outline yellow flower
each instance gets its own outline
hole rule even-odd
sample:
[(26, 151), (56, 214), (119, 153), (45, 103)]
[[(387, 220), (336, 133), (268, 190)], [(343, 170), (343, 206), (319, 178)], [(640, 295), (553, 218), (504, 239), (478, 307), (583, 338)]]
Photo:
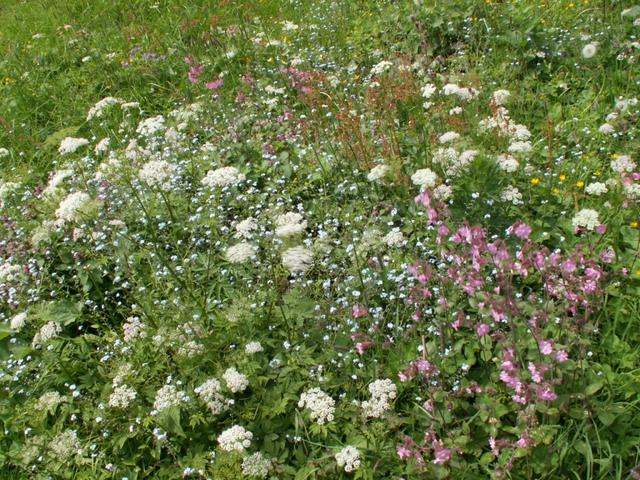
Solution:
[(612, 157), (610, 158), (615, 159), (619, 157), (619, 154), (615, 153), (610, 156)]
[(558, 194), (560, 192), (559, 189), (554, 187), (552, 190), (553, 193)]
[(559, 180), (561, 181), (565, 181), (567, 178), (567, 176), (563, 174), (559, 175)]
[(577, 182), (576, 183), (576, 187), (580, 188), (584, 187), (585, 183), (583, 181), (579, 181)]
[(535, 177), (530, 180), (530, 181), (532, 185), (538, 185), (540, 183), (540, 179), (537, 177)]
[(601, 175), (601, 171), (599, 170), (598, 170), (594, 172), (594, 176), (599, 176)]
[(637, 221), (634, 221), (630, 222), (631, 229), (632, 228), (638, 228), (638, 224), (639, 225)]

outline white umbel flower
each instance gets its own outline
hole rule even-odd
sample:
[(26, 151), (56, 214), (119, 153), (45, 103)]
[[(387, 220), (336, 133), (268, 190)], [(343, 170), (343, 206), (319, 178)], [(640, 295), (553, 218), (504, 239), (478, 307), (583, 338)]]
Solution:
[(238, 372), (235, 368), (231, 367), (226, 370), (222, 376), (226, 383), (230, 391), (234, 393), (243, 392), (249, 385), (248, 377)]
[(595, 182), (590, 184), (585, 187), (585, 192), (590, 195), (599, 196), (608, 192), (608, 190), (606, 184), (601, 182)]
[(186, 396), (184, 392), (180, 391), (173, 385), (165, 385), (157, 391), (153, 407), (156, 414), (157, 413), (168, 408), (181, 405), (186, 400)]
[(421, 190), (429, 189), (435, 186), (438, 180), (437, 174), (428, 168), (424, 168), (416, 171), (411, 177), (412, 183), (420, 187)]
[(497, 163), (499, 168), (504, 171), (508, 173), (513, 173), (518, 170), (519, 166), (519, 162), (511, 155), (505, 154), (506, 155), (501, 155), (497, 157)]
[(245, 449), (250, 447), (253, 434), (241, 426), (235, 425), (220, 434), (217, 439), (221, 449), (225, 451), (238, 451), (243, 452)]
[(165, 129), (165, 118), (161, 115), (151, 117), (143, 120), (139, 123), (136, 129), (136, 133), (142, 136), (147, 137), (151, 137)]
[(54, 215), (62, 222), (72, 222), (79, 219), (83, 210), (91, 200), (91, 197), (85, 192), (76, 192), (70, 194), (61, 201), (59, 206)]
[(313, 252), (310, 250), (302, 246), (297, 246), (285, 250), (282, 254), (282, 264), (292, 273), (305, 273), (313, 266)]
[(509, 91), (508, 90), (500, 89), (502, 90), (497, 90), (493, 93), (492, 98), (492, 99), (495, 104), (496, 105), (500, 106), (504, 105), (511, 95)]
[(228, 262), (233, 263), (243, 263), (248, 261), (256, 257), (257, 248), (253, 245), (247, 242), (240, 242), (228, 248), (225, 253), (225, 257)]
[(335, 456), (336, 461), (338, 466), (345, 469), (343, 470), (348, 473), (358, 469), (361, 465), (360, 454), (359, 450), (352, 446), (346, 446), (338, 452)]
[(632, 161), (629, 156), (625, 155), (618, 155), (615, 159), (611, 161), (611, 167), (614, 172), (618, 173), (633, 172), (636, 167), (636, 162)]
[(41, 329), (36, 334), (32, 340), (32, 346), (35, 347), (43, 345), (52, 339), (57, 337), (62, 330), (62, 328), (57, 322), (51, 321), (42, 326)]
[(459, 139), (461, 134), (457, 134), (459, 133), (452, 131), (450, 131), (443, 134), (438, 137), (438, 140), (440, 144), (444, 144), (453, 142)]
[(248, 343), (245, 347), (245, 352), (248, 354), (253, 354), (257, 353), (265, 351), (264, 350), (264, 349), (260, 342), (254, 341)]
[(217, 415), (227, 410), (233, 403), (233, 401), (223, 396), (221, 392), (222, 387), (219, 381), (213, 378), (207, 380), (201, 385), (194, 389), (194, 391), (207, 405), (213, 415)]
[(226, 167), (222, 167), (218, 169), (208, 171), (202, 182), (203, 185), (210, 188), (223, 187), (237, 184), (245, 180), (245, 175), (240, 172), (237, 168), (230, 166)]
[(115, 386), (114, 389), (109, 398), (109, 406), (113, 408), (121, 408), (123, 409), (128, 407), (131, 401), (132, 401), (136, 398), (137, 394), (136, 390), (133, 388), (123, 384)]
[(599, 214), (596, 210), (590, 209), (583, 209), (577, 212), (572, 220), (572, 225), (576, 228), (581, 227), (591, 231), (595, 229), (596, 226), (600, 224), (599, 218)]
[(398, 227), (393, 229), (383, 237), (383, 240), (387, 246), (392, 247), (399, 247), (403, 246), (406, 242), (402, 232)]
[(164, 160), (152, 160), (152, 161), (145, 163), (140, 170), (138, 175), (141, 181), (142, 181), (151, 187), (156, 187), (167, 191), (171, 186), (171, 181), (176, 172), (176, 166)]
[(12, 317), (10, 321), (10, 328), (15, 331), (19, 331), (23, 329), (26, 324), (27, 316), (26, 312), (22, 312)]
[(316, 387), (307, 391), (302, 394), (298, 403), (298, 407), (310, 410), (310, 417), (320, 425), (330, 422), (334, 420), (335, 406), (335, 400), (321, 389)]
[(242, 472), (245, 476), (265, 479), (268, 475), (272, 464), (271, 460), (267, 458), (261, 452), (257, 452), (245, 458), (242, 463)]
[(80, 148), (90, 143), (86, 138), (65, 137), (61, 142), (59, 146), (58, 151), (61, 155), (65, 155), (73, 153)]
[(252, 237), (254, 232), (258, 227), (257, 221), (253, 217), (249, 217), (237, 223), (235, 227), (236, 231), (233, 237), (240, 239), (248, 239)]
[(287, 238), (304, 232), (307, 227), (307, 223), (301, 214), (294, 212), (289, 212), (279, 216), (275, 220), (276, 227), (275, 231), (275, 235), (280, 238)]
[(387, 165), (377, 165), (371, 169), (367, 175), (367, 180), (371, 182), (378, 182), (384, 179), (388, 173), (390, 169)]
[(397, 397), (397, 387), (390, 379), (381, 379), (373, 382), (369, 385), (368, 389), (371, 395), (371, 400), (362, 402), (361, 406), (366, 417), (381, 418), (391, 407), (390, 402)]

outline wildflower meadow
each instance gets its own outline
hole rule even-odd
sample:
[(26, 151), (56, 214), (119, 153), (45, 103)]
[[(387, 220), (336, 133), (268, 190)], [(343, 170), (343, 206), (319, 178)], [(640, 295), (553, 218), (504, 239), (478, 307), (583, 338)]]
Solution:
[(0, 479), (138, 480), (143, 479), (362, 479), (574, 479), (640, 479), (640, 6), (624, 0), (188, 0), (2, 0), (0, 10)]

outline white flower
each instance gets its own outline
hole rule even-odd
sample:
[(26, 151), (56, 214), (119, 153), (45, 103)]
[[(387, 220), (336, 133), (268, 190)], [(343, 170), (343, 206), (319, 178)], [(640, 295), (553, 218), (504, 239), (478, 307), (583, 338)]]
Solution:
[(466, 87), (461, 87), (456, 84), (449, 83), (443, 87), (442, 91), (445, 96), (456, 96), (460, 99), (464, 101), (468, 101), (472, 99), (477, 96), (479, 92), (475, 89)]
[(449, 199), (453, 194), (453, 190), (451, 186), (445, 184), (441, 184), (433, 190), (434, 198), (441, 201), (445, 201)]
[(421, 190), (425, 190), (433, 187), (436, 185), (438, 178), (437, 174), (428, 168), (424, 168), (416, 171), (411, 177), (413, 184), (420, 186)]
[(152, 187), (157, 187), (164, 190), (168, 190), (171, 186), (171, 180), (176, 171), (176, 166), (164, 160), (152, 160), (152, 161), (145, 163), (139, 172), (138, 176), (143, 182)]
[(94, 153), (97, 155), (101, 155), (105, 153), (109, 150), (110, 144), (110, 140), (107, 136), (101, 140), (97, 144), (94, 149)]
[(80, 452), (80, 444), (76, 432), (71, 430), (66, 430), (55, 437), (48, 445), (51, 452), (59, 462), (63, 462), (71, 456)]
[(54, 175), (52, 175), (46, 187), (43, 191), (43, 195), (48, 196), (52, 196), (57, 192), (58, 188), (64, 181), (66, 179), (70, 177), (74, 174), (74, 170), (69, 169), (58, 170)]
[(225, 253), (225, 257), (228, 262), (233, 263), (243, 263), (247, 261), (256, 257), (257, 247), (247, 242), (240, 242), (228, 248)]
[(621, 155), (611, 161), (611, 169), (617, 173), (633, 172), (636, 167), (636, 163), (631, 160), (629, 156), (625, 155)]
[(136, 128), (136, 132), (142, 136), (146, 137), (150, 137), (161, 131), (165, 129), (165, 118), (161, 115), (156, 116), (148, 118), (141, 121)]
[(86, 192), (76, 192), (70, 194), (61, 201), (58, 208), (55, 212), (55, 216), (62, 222), (72, 222), (79, 219), (82, 212), (91, 200), (91, 198)]
[(615, 129), (612, 125), (608, 123), (605, 123), (600, 126), (598, 130), (600, 134), (606, 135), (610, 135), (614, 133)]
[(595, 227), (600, 224), (599, 217), (599, 213), (592, 209), (583, 209), (577, 212), (572, 220), (572, 224), (575, 228), (582, 227), (588, 230), (594, 230)]
[(400, 229), (396, 227), (384, 236), (383, 240), (387, 246), (392, 247), (401, 247), (406, 243), (403, 234)]
[(248, 354), (253, 354), (257, 353), (265, 351), (264, 350), (264, 349), (260, 342), (254, 341), (248, 343), (245, 347), (245, 352)]
[(238, 372), (235, 368), (231, 367), (226, 370), (222, 376), (226, 383), (230, 391), (234, 393), (243, 392), (249, 385), (248, 377)]
[(241, 426), (235, 425), (220, 434), (217, 439), (221, 449), (225, 451), (238, 451), (243, 452), (245, 449), (250, 447), (253, 434)]
[(608, 192), (608, 191), (607, 187), (605, 183), (597, 182), (595, 182), (590, 184), (585, 187), (585, 192), (588, 194), (598, 196)]
[(311, 419), (316, 421), (320, 425), (333, 421), (335, 410), (335, 400), (319, 388), (314, 388), (302, 393), (297, 407), (309, 409)]
[(585, 59), (589, 59), (593, 57), (594, 57), (597, 51), (597, 45), (594, 43), (589, 43), (584, 46), (582, 50), (582, 55)]
[(456, 132), (450, 131), (441, 135), (438, 139), (439, 143), (444, 144), (453, 142), (459, 139), (461, 135)]
[(65, 137), (61, 142), (58, 151), (61, 155), (65, 155), (73, 153), (80, 148), (85, 145), (89, 144), (89, 140), (83, 138)]
[(389, 61), (381, 61), (371, 69), (371, 73), (373, 76), (380, 75), (385, 72), (389, 70), (393, 63)]
[(236, 231), (234, 235), (235, 238), (242, 239), (240, 238), (248, 239), (252, 237), (253, 233), (258, 227), (257, 221), (253, 217), (249, 217), (244, 220), (237, 223), (235, 227)]
[(40, 346), (46, 343), (50, 340), (58, 336), (62, 329), (62, 328), (57, 322), (51, 321), (42, 326), (41, 329), (36, 334), (32, 340), (32, 345), (35, 349), (35, 347)]
[(502, 90), (497, 90), (493, 93), (492, 98), (493, 101), (496, 105), (501, 106), (509, 99), (511, 95), (509, 91), (501, 89)]
[(383, 416), (385, 412), (391, 409), (390, 401), (392, 401), (397, 395), (397, 387), (390, 379), (381, 379), (371, 383), (368, 388), (371, 395), (371, 400), (362, 402), (361, 406), (366, 417), (370, 417), (379, 418)]
[(521, 205), (523, 204), (521, 192), (516, 187), (512, 186), (507, 186), (501, 193), (500, 198), (502, 201), (511, 203), (514, 205)]
[(360, 454), (359, 450), (352, 446), (346, 446), (338, 452), (335, 456), (336, 462), (339, 467), (344, 467), (344, 471), (348, 473), (358, 469), (361, 464), (360, 458)]
[(245, 458), (242, 463), (242, 471), (243, 475), (251, 477), (264, 478), (268, 476), (271, 465), (271, 461), (260, 452), (257, 452)]
[(18, 265), (13, 264), (9, 262), (4, 262), (0, 264), (0, 282), (11, 282), (17, 278), (21, 274), (22, 268)]
[(625, 194), (631, 199), (635, 200), (640, 199), (640, 184), (636, 183), (633, 184), (625, 186)]
[(45, 410), (52, 413), (56, 408), (59, 404), (65, 401), (65, 397), (61, 395), (56, 391), (50, 391), (43, 394), (38, 400), (38, 406), (40, 409)]
[(497, 163), (500, 169), (508, 173), (512, 173), (516, 171), (519, 167), (519, 163), (513, 156), (506, 154), (497, 157)]
[(123, 103), (123, 101), (117, 98), (113, 97), (106, 97), (96, 103), (93, 107), (91, 107), (87, 115), (87, 121), (89, 121), (96, 117), (98, 118), (103, 116), (104, 110), (111, 106), (119, 103)]
[(436, 91), (437, 89), (435, 85), (429, 83), (425, 85), (424, 85), (421, 91), (421, 93), (422, 97), (426, 99), (430, 99)]
[(17, 331), (21, 330), (26, 324), (27, 316), (26, 312), (22, 312), (12, 317), (10, 321), (10, 327), (12, 330)]
[(173, 385), (165, 385), (157, 391), (153, 407), (156, 414), (157, 413), (168, 408), (181, 405), (185, 400), (186, 396), (184, 392), (180, 391)]
[(9, 150), (3, 147), (1, 148), (0, 149), (0, 158), (3, 158), (9, 155)]
[(123, 325), (123, 334), (125, 343), (129, 343), (138, 338), (144, 338), (146, 335), (145, 328), (145, 324), (141, 321), (139, 317), (128, 317)]
[(313, 252), (310, 250), (302, 246), (297, 246), (285, 250), (282, 254), (282, 264), (292, 273), (305, 273), (313, 266)]
[(202, 182), (203, 185), (210, 188), (220, 187), (224, 187), (237, 184), (245, 180), (245, 175), (239, 172), (237, 168), (230, 166), (226, 167), (222, 167), (218, 169), (208, 171)]
[(275, 221), (276, 226), (275, 235), (280, 238), (285, 238), (299, 234), (304, 232), (307, 227), (307, 223), (301, 214), (293, 212), (289, 212), (277, 217)]
[(532, 148), (531, 142), (527, 141), (516, 141), (511, 143), (508, 149), (509, 152), (516, 153), (527, 153), (531, 152)]
[(125, 385), (116, 385), (114, 389), (109, 398), (109, 406), (113, 408), (127, 408), (131, 401), (135, 399), (137, 394), (136, 390), (132, 388)]
[(386, 176), (390, 169), (387, 165), (380, 164), (376, 166), (371, 169), (367, 175), (367, 181), (374, 182), (382, 180)]
[(207, 405), (213, 415), (217, 415), (227, 410), (233, 403), (233, 401), (223, 396), (221, 392), (221, 385), (219, 381), (213, 378), (206, 381), (198, 387), (193, 390)]

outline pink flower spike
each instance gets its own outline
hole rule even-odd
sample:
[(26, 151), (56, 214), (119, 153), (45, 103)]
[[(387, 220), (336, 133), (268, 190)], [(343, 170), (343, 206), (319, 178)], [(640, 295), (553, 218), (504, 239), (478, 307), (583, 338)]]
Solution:
[(224, 82), (223, 79), (218, 79), (214, 81), (206, 83), (206, 88), (210, 90), (214, 90), (217, 89), (222, 86)]
[(368, 313), (368, 308), (362, 305), (358, 304), (354, 304), (352, 307), (352, 316), (355, 318), (361, 318), (367, 315)]

